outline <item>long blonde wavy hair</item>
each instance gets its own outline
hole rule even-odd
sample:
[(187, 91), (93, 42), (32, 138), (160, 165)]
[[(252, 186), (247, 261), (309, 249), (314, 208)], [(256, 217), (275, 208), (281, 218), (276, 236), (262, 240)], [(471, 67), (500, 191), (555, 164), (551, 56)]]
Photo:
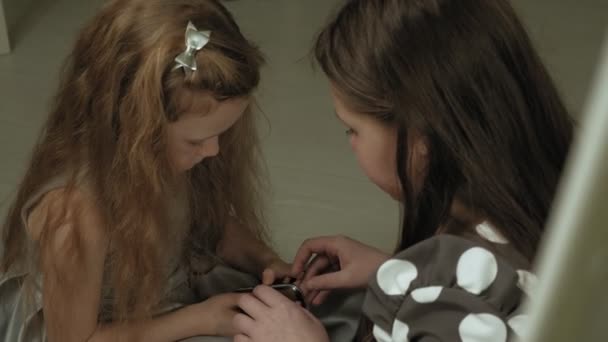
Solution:
[[(213, 101), (220, 102), (229, 98), (250, 97), (258, 84), (263, 59), (258, 49), (244, 37), (231, 15), (217, 0), (110, 0), (83, 29), (65, 65), (56, 99), (4, 225), (3, 243), (6, 248), (0, 266), (0, 271), (5, 272), (20, 261), (34, 258), (37, 265), (42, 261), (28, 249), (28, 240), (21, 213), (28, 200), (52, 178), (69, 176), (68, 189), (76, 187), (77, 177), (84, 169), (103, 218), (111, 252), (107, 257), (109, 283), (114, 295), (113, 316), (120, 319), (149, 314), (160, 301), (165, 277), (161, 266), (168, 250), (167, 195), (178, 180), (168, 163), (166, 129), (168, 124), (179, 119), (180, 101), (204, 101), (202, 94), (212, 94)], [(187, 173), (190, 226), (183, 260), (190, 263), (213, 255), (229, 216), (236, 216), (259, 237), (265, 237), (261, 190), (263, 182), (258, 139), (253, 111), (250, 107), (240, 120), (220, 137), (221, 154), (197, 165)], [(173, 70), (174, 58), (185, 49), (184, 35), (189, 20), (198, 28), (212, 31), (210, 43), (197, 54), (198, 71), (188, 76), (181, 70)], [(53, 222), (48, 222), (42, 237), (53, 231)], [(76, 259), (80, 252), (76, 242), (70, 247)]]

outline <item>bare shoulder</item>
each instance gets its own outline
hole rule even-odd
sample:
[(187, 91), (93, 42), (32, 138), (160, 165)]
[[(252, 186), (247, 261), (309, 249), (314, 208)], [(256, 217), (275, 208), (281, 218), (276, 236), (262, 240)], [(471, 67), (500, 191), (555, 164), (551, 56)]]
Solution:
[(27, 230), (32, 239), (36, 241), (44, 240), (45, 242), (52, 241), (53, 248), (63, 248), (67, 244), (71, 244), (75, 242), (82, 247), (96, 249), (100, 252), (105, 250), (107, 243), (107, 236), (101, 211), (93, 195), (86, 191), (79, 189), (58, 188), (45, 194), (37, 204), (29, 213), (27, 220)]

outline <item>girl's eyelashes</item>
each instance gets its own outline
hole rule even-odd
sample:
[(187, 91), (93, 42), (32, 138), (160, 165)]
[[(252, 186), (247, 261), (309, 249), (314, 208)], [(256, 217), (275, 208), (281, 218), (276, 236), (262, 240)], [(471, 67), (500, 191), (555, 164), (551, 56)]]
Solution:
[(205, 140), (204, 139), (202, 140), (191, 140), (187, 141), (189, 145), (194, 146), (199, 146), (204, 143)]
[(351, 136), (355, 134), (356, 133), (354, 129), (350, 128), (346, 130), (345, 133), (347, 136)]

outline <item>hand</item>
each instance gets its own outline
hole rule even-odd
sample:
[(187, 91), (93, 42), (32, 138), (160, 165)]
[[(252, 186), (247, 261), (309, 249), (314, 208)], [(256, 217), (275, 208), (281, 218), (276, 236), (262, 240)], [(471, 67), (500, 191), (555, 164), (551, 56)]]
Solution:
[(239, 301), (239, 305), (246, 314), (240, 314), (236, 315), (233, 322), (234, 328), (238, 332), (234, 339), (234, 342), (329, 342), (329, 338), (321, 322), (308, 311), (299, 305), (293, 302), (272, 288), (263, 285), (257, 287), (252, 294), (244, 295)]
[[(293, 262), (292, 273), (298, 275), (300, 287), (305, 291), (308, 301), (315, 305), (321, 304), (329, 294), (328, 290), (343, 288), (365, 288), (370, 278), (383, 263), (390, 258), (388, 254), (349, 238), (340, 236), (324, 237), (310, 239), (304, 242), (299, 249)], [(309, 262), (313, 254), (317, 255)]]
[(317, 275), (326, 273), (339, 271), (339, 266), (336, 266), (326, 255), (315, 255), (308, 264), (304, 273), (299, 276), (294, 283), (297, 286), (302, 290), (306, 303), (316, 306), (321, 305), (326, 300), (330, 293), (330, 290), (320, 290), (310, 289), (304, 286), (304, 283)]
[(200, 331), (198, 335), (229, 336), (233, 336), (236, 332), (233, 327), (232, 322), (234, 318), (239, 312), (238, 303), (243, 294), (231, 293), (216, 295), (200, 303), (196, 304), (199, 320), (202, 319), (207, 321), (199, 326), (206, 327), (205, 331)]
[(288, 264), (278, 257), (271, 260), (266, 266), (262, 274), (262, 284), (267, 285), (271, 285), (275, 283), (279, 279), (285, 283), (289, 282), (290, 278), (292, 278), (291, 271), (291, 264)]

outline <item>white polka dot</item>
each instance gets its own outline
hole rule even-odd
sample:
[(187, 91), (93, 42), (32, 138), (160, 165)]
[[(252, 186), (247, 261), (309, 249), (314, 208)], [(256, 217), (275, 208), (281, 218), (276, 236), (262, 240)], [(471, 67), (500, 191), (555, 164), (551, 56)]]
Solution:
[(507, 328), (500, 318), (490, 314), (469, 314), (460, 324), (458, 328), (460, 337), (463, 342), (503, 342), (507, 341)]
[(518, 270), (517, 273), (519, 278), (518, 282), (518, 286), (526, 295), (530, 297), (533, 295), (534, 291), (537, 286), (538, 280), (536, 276), (530, 272), (523, 270)]
[(381, 289), (388, 295), (401, 295), (405, 294), (413, 280), (417, 277), (418, 273), (415, 265), (410, 262), (402, 260), (391, 259), (384, 263), (377, 272), (377, 281)]
[(377, 325), (374, 325), (373, 331), (373, 335), (378, 342), (392, 342), (391, 336), (385, 331)]
[(440, 295), (443, 287), (437, 286), (432, 286), (430, 287), (421, 288), (414, 290), (411, 294), (412, 298), (417, 302), (422, 304), (427, 303), (431, 303), (436, 301)]
[(484, 291), (493, 283), (497, 276), (498, 268), (497, 262), (493, 254), (484, 248), (474, 247), (465, 252), (459, 259), (456, 272), (457, 280), (458, 285), (469, 292), (477, 295)]
[(477, 233), (483, 238), (491, 242), (499, 244), (508, 244), (508, 240), (495, 228), (486, 222), (478, 225), (476, 228)]
[(519, 339), (523, 338), (527, 336), (527, 325), (529, 319), (528, 315), (517, 315), (508, 320), (508, 324), (515, 333)]
[(392, 341), (399, 342), (408, 342), (409, 340), (408, 336), (409, 332), (409, 326), (406, 324), (398, 320), (395, 320), (393, 325), (392, 332)]

